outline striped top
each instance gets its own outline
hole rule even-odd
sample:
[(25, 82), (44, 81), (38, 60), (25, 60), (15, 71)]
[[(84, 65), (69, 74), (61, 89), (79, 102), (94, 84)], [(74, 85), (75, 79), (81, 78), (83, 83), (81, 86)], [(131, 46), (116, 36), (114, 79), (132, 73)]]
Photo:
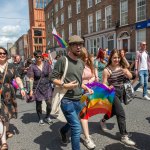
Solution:
[(108, 67), (107, 70), (110, 72), (109, 70), (111, 70), (111, 74), (109, 78), (108, 77), (108, 81), (109, 85), (111, 85), (115, 87), (119, 87), (123, 86), (123, 81), (125, 77), (124, 73), (123, 72), (121, 66), (120, 69), (114, 71), (112, 70)]

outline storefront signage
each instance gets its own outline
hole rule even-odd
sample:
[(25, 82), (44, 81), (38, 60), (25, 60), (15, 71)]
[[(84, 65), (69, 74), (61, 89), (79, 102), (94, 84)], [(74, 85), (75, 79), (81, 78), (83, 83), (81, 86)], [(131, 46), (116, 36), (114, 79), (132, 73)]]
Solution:
[(150, 27), (150, 19), (148, 20), (136, 23), (136, 27), (137, 31), (139, 29), (147, 28)]

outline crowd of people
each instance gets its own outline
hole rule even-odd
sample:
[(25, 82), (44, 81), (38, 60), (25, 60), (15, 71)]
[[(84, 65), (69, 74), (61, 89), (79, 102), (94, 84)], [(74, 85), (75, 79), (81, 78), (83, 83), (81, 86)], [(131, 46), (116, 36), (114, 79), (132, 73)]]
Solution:
[[(43, 54), (41, 50), (36, 50), (34, 53), (34, 61), (30, 58), (26, 60), (26, 63), (22, 63), (20, 55), (15, 55), (13, 63), (8, 63), (9, 54), (5, 48), (0, 47), (0, 119), (3, 124), (3, 135), (1, 132), (1, 150), (8, 150), (7, 138), (11, 138), (13, 135), (9, 128), (9, 123), (12, 117), (17, 119), (17, 106), (16, 95), (18, 90), (14, 84), (14, 79), (18, 86), (21, 94), (24, 98), (27, 94), (36, 104), (36, 110), (39, 121), (39, 125), (43, 125), (46, 121), (50, 126), (53, 122), (50, 115), (52, 104), (51, 106), (54, 86), (59, 86), (67, 90), (67, 91), (61, 101), (61, 109), (65, 117), (67, 122), (59, 131), (63, 143), (67, 145), (68, 141), (67, 132), (71, 129), (71, 140), (72, 150), (80, 150), (80, 137), (81, 131), (83, 128), (84, 140), (84, 145), (89, 149), (93, 149), (97, 146), (92, 139), (88, 125), (88, 120), (78, 117), (81, 110), (81, 105), (80, 101), (81, 97), (84, 93), (93, 94), (93, 90), (86, 85), (95, 81), (101, 83), (110, 89), (114, 88), (116, 93), (112, 107), (112, 113), (110, 118), (106, 113), (100, 121), (100, 126), (103, 131), (107, 131), (107, 120), (116, 115), (119, 130), (121, 137), (121, 142), (130, 146), (134, 146), (135, 142), (130, 138), (126, 128), (126, 121), (125, 112), (122, 105), (123, 85), (124, 78), (132, 79), (132, 75), (129, 70), (130, 66), (125, 56), (125, 50), (112, 49), (110, 54), (108, 54), (108, 49), (99, 49), (96, 59), (92, 54), (90, 54), (84, 46), (84, 41), (81, 37), (74, 35), (70, 37), (69, 36), (67, 56), (66, 57), (57, 55), (54, 60), (46, 53)], [(150, 100), (147, 94), (148, 78), (148, 71), (150, 68), (150, 59), (146, 49), (146, 42), (140, 42), (140, 51), (137, 51), (135, 62), (135, 70), (136, 80), (138, 83), (134, 88), (135, 92), (141, 85), (143, 88), (143, 99)], [(61, 78), (63, 75), (65, 67), (65, 59), (67, 58), (68, 62), (68, 69), (64, 80), (62, 83)], [(42, 102), (46, 101), (46, 114), (44, 119), (42, 116)]]

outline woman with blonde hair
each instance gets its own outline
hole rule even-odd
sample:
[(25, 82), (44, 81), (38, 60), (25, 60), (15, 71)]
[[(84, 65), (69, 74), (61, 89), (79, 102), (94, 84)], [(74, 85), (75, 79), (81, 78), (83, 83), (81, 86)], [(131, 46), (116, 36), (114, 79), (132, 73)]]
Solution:
[[(80, 58), (84, 61), (85, 65), (85, 66), (82, 77), (82, 83), (85, 84), (91, 83), (95, 81), (95, 74), (94, 69), (93, 62), (88, 52), (87, 53), (87, 49), (83, 47), (81, 52), (81, 56)], [(85, 135), (84, 144), (87, 148), (92, 149), (96, 147), (96, 144), (95, 146), (94, 142), (89, 134), (88, 121), (87, 119), (81, 119), (81, 122), (84, 134)]]

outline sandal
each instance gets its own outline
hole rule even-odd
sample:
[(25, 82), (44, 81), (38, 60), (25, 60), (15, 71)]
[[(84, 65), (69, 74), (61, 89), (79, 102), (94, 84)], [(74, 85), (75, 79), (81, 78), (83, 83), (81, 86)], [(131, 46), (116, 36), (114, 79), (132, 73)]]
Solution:
[(1, 150), (8, 150), (8, 144), (7, 143), (3, 143), (1, 147)]
[(9, 138), (11, 138), (13, 135), (13, 133), (9, 131), (6, 132), (6, 137)]

